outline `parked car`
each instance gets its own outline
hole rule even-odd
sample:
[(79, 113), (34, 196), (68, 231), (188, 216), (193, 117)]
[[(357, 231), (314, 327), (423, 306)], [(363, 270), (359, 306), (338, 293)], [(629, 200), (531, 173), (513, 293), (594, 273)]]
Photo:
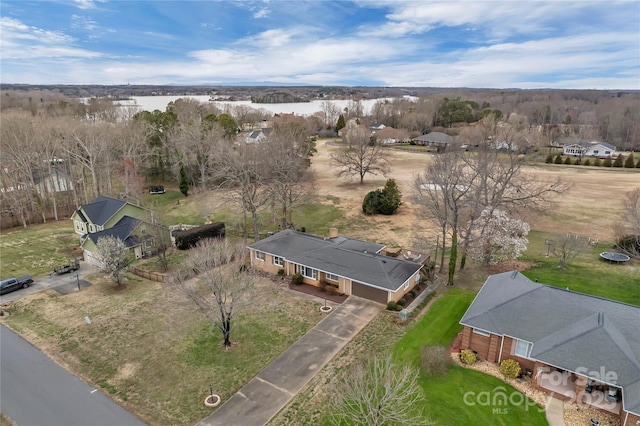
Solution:
[(0, 294), (5, 294), (17, 290), (21, 288), (27, 288), (33, 281), (32, 276), (26, 275), (18, 278), (12, 277), (5, 279), (0, 282)]

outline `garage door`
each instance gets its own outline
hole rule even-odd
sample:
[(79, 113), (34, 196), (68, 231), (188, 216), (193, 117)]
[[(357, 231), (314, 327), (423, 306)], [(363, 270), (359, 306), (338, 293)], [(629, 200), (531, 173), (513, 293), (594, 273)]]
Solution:
[(357, 282), (352, 282), (352, 293), (353, 295), (361, 297), (378, 302), (383, 304), (387, 304), (388, 292), (386, 291), (371, 287)]

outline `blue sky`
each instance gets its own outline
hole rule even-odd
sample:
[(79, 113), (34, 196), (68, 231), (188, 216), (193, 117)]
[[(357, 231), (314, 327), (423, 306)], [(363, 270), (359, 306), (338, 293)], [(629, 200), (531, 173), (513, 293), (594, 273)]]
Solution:
[(99, 0), (57, 1), (1, 0), (0, 75), (1, 83), (52, 84), (287, 84), (445, 87), (611, 89), (640, 89), (640, 2), (557, 1), (462, 1), (458, 2), (404, 1), (277, 1), (215, 1)]

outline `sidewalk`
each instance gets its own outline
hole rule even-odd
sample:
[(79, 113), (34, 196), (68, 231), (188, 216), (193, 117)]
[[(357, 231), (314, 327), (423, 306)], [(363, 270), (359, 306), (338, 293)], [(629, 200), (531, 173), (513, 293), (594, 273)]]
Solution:
[(382, 310), (385, 306), (351, 295), (347, 300), (291, 346), (228, 400), (216, 411), (197, 425), (202, 426), (263, 426), (289, 402), (320, 370), (328, 362)]

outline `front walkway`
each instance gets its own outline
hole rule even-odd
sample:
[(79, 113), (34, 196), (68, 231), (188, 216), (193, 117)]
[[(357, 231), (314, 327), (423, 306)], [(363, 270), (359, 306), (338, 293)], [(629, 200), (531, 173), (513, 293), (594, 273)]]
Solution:
[(374, 318), (383, 310), (384, 306), (355, 296), (350, 296), (346, 301), (298, 340), (228, 400), (216, 411), (197, 425), (202, 426), (234, 426), (263, 426), (275, 415), (354, 337)]

